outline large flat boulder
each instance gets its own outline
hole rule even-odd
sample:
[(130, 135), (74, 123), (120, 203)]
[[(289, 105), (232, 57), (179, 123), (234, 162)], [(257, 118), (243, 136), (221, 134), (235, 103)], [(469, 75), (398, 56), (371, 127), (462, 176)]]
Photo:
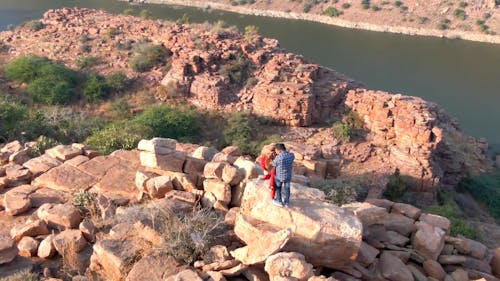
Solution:
[(421, 255), (427, 259), (436, 261), (442, 250), (444, 246), (445, 240), (445, 231), (440, 228), (431, 225), (424, 222), (418, 222), (418, 229), (413, 239), (413, 246), (416, 251)]
[(34, 185), (38, 187), (45, 187), (57, 190), (65, 191), (70, 192), (75, 192), (79, 190), (86, 190), (88, 189), (97, 182), (97, 178), (73, 166), (64, 164), (59, 166), (52, 169), (38, 177), (33, 181)]
[(139, 191), (136, 186), (135, 181), (135, 177), (137, 170), (137, 168), (126, 163), (120, 163), (110, 168), (106, 173), (95, 185), (95, 186), (100, 193), (121, 195), (126, 197), (132, 200), (137, 198)]
[(17, 256), (18, 250), (15, 244), (15, 241), (10, 238), (9, 237), (4, 235), (0, 235), (0, 266), (1, 264), (10, 263)]
[[(305, 281), (314, 275), (313, 268), (311, 264), (307, 263), (303, 255), (299, 253), (291, 252), (282, 252), (274, 255), (270, 257), (266, 260), (265, 266), (265, 270), (269, 275), (271, 281), (284, 280), (294, 280)], [(291, 279), (285, 279), (286, 277)]]
[(27, 168), (31, 172), (33, 176), (37, 176), (48, 171), (49, 170), (62, 164), (62, 162), (49, 156), (45, 154), (38, 157), (34, 158), (33, 158), (23, 164), (23, 166)]
[(350, 212), (338, 207), (319, 200), (315, 192), (303, 186), (297, 185), (292, 185), (291, 208), (284, 208), (273, 205), (265, 181), (250, 181), (246, 186), (240, 211), (244, 214), (255, 219), (265, 222), (279, 229), (288, 228), (292, 229), (293, 235), (285, 246), (283, 250), (303, 253), (307, 261), (315, 265), (344, 270), (349, 270), (358, 253), (361, 244), (362, 234), (362, 225), (360, 220)]
[(43, 205), (38, 209), (37, 214), (39, 218), (45, 222), (52, 228), (62, 230), (68, 229), (77, 228), (79, 224), (82, 220), (80, 213), (74, 206), (68, 203), (64, 204), (52, 204), (48, 203)]
[(188, 268), (188, 265), (182, 265), (174, 258), (163, 253), (154, 253), (146, 256), (142, 258), (133, 266), (126, 279), (126, 281), (140, 281), (144, 280), (153, 281), (164, 281), (168, 277), (176, 274)]
[(10, 232), (12, 239), (19, 241), (22, 237), (26, 236), (35, 237), (39, 235), (45, 235), (50, 233), (46, 223), (42, 220), (38, 219), (28, 219), (25, 223), (21, 224), (19, 224), (13, 227)]
[(64, 162), (65, 161), (73, 158), (83, 153), (82, 149), (69, 145), (56, 145), (58, 146), (46, 150), (45, 153), (49, 156)]
[(29, 210), (31, 206), (31, 200), (28, 196), (36, 190), (36, 187), (29, 185), (21, 185), (10, 190), (4, 194), (3, 201), (3, 206), (6, 212), (10, 215), (17, 215), (25, 212)]

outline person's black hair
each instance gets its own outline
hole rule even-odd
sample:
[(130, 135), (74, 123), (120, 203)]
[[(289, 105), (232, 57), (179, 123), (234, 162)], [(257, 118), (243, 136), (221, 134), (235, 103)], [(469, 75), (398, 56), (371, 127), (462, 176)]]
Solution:
[(282, 143), (278, 143), (275, 145), (275, 149), (278, 150), (282, 151), (286, 151), (286, 148), (284, 144)]

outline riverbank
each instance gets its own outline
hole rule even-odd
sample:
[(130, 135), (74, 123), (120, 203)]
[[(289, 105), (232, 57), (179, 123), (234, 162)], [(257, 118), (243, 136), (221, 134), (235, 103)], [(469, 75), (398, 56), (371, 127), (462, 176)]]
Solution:
[[(472, 41), (489, 43), (500, 44), (500, 35), (492, 35), (478, 32), (452, 29), (447, 29), (441, 30), (433, 28), (419, 28), (407, 26), (379, 24), (350, 20), (310, 13), (304, 13), (293, 11), (282, 11), (270, 9), (264, 10), (265, 9), (252, 8), (248, 6), (239, 6), (211, 1), (206, 1), (190, 0), (186, 1), (180, 0), (134, 0), (134, 2), (153, 4), (161, 4), (185, 6), (196, 7), (200, 8), (222, 10), (241, 14), (281, 18), (310, 21), (315, 22), (349, 28), (380, 32), (386, 32), (410, 35), (427, 36), (454, 39), (460, 39)], [(130, 0), (118, 0), (128, 2)]]

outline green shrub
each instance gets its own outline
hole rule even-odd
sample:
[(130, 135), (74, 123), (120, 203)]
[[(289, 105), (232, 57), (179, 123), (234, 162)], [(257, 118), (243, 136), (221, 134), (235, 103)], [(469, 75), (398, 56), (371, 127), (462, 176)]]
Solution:
[(371, 7), (373, 11), (380, 11), (381, 9), (378, 5), (374, 5)]
[(134, 10), (132, 8), (128, 8), (124, 10), (123, 10), (122, 14), (126, 15), (130, 16), (128, 15), (132, 15), (134, 14)]
[(86, 56), (84, 57), (78, 57), (76, 61), (76, 63), (77, 67), (81, 70), (85, 69), (89, 69), (99, 63), (99, 58), (92, 56)]
[(309, 3), (305, 3), (303, 7), (303, 12), (305, 13), (309, 13), (312, 7), (313, 6)]
[(252, 149), (251, 142), (253, 139), (253, 133), (254, 129), (250, 115), (246, 113), (241, 112), (237, 112), (228, 117), (228, 124), (224, 131), (224, 139), (227, 145), (233, 145), (237, 146), (246, 154), (251, 153)]
[(362, 0), (361, 3), (363, 9), (369, 9), (370, 7), (370, 0)]
[(228, 78), (232, 84), (235, 84), (241, 86), (245, 85), (246, 82), (250, 75), (251, 69), (251, 63), (248, 58), (243, 55), (239, 54), (237, 57), (221, 67), (220, 74)]
[(32, 20), (34, 21), (30, 21), (22, 25), (26, 27), (27, 27), (33, 31), (38, 31), (44, 28), (45, 26), (42, 22), (37, 20)]
[(254, 42), (254, 38), (258, 35), (259, 28), (256, 26), (252, 25), (248, 25), (247, 27), (246, 25), (244, 30), (245, 30), (244, 34), (245, 38), (245, 42), (248, 44), (250, 44)]
[(154, 45), (147, 43), (143, 43), (137, 45), (135, 49), (136, 55), (131, 59), (129, 63), (132, 69), (137, 72), (145, 72), (150, 70), (154, 66), (158, 64), (163, 64), (167, 62), (167, 60), (172, 54), (170, 50), (161, 45)]
[(356, 111), (350, 110), (349, 110), (345, 113), (344, 114), (342, 120), (345, 124), (349, 125), (352, 129), (359, 130), (364, 128), (364, 122), (363, 120)]
[(53, 147), (57, 145), (58, 143), (57, 141), (51, 138), (41, 135), (36, 140), (36, 144), (32, 147), (31, 152), (32, 157), (40, 156), (41, 155), (45, 153), (45, 150)]
[(465, 20), (466, 18), (466, 14), (464, 10), (460, 9), (455, 9), (454, 11), (454, 15), (458, 18), (462, 20)]
[(124, 119), (132, 116), (130, 104), (127, 102), (126, 98), (120, 98), (111, 103), (110, 108), (111, 111), (114, 118)]
[(152, 19), (153, 17), (152, 13), (148, 10), (146, 9), (144, 9), (140, 11), (139, 15), (141, 18), (148, 19)]
[(0, 93), (0, 142), (6, 142), (12, 139), (17, 137), (22, 130), (19, 125), (19, 123), (26, 119), (28, 115), (28, 108), (20, 103), (14, 100), (7, 98), (4, 94)]
[(333, 124), (332, 128), (333, 132), (332, 130), (333, 137), (340, 140), (344, 142), (349, 142), (351, 137), (352, 129), (348, 124), (346, 124), (337, 121)]
[(72, 98), (72, 94), (74, 89), (71, 84), (66, 81), (54, 76), (45, 76), (32, 81), (28, 86), (28, 92), (30, 96), (34, 101), (46, 104), (54, 105), (57, 104), (67, 104)]
[(250, 89), (254, 87), (258, 83), (258, 79), (254, 77), (249, 77), (246, 82), (245, 84), (245, 88), (249, 88)]
[(105, 78), (107, 87), (108, 87), (110, 91), (123, 91), (128, 85), (128, 79), (124, 72), (119, 71), (108, 74)]
[(426, 212), (438, 215), (443, 216), (449, 219), (451, 224), (451, 235), (453, 236), (462, 235), (469, 238), (473, 239), (477, 239), (477, 234), (476, 230), (463, 220), (460, 216), (461, 211), (458, 205), (453, 198), (453, 194), (449, 192), (441, 193), (441, 202), (428, 208)]
[(489, 173), (485, 173), (478, 176), (469, 177), (461, 181), (459, 188), (466, 190), (477, 200), (483, 204), (489, 211), (491, 215), (497, 219), (500, 219), (500, 172), (493, 172)]
[(24, 56), (15, 59), (9, 63), (5, 69), (5, 74), (9, 79), (16, 80), (22, 82), (28, 83), (41, 76), (40, 70), (43, 67), (52, 63), (48, 58), (44, 57), (34, 56)]
[(149, 132), (146, 138), (157, 137), (164, 137), (176, 139), (182, 141), (193, 141), (198, 134), (200, 129), (200, 114), (193, 109), (185, 108), (174, 108), (166, 106), (154, 106), (147, 109), (141, 114), (134, 119), (134, 122), (143, 127), (148, 128)]
[(118, 28), (114, 27), (111, 27), (104, 31), (103, 36), (106, 39), (110, 39), (114, 38), (122, 33)]
[(312, 180), (310, 184), (312, 188), (316, 188), (322, 190), (325, 194), (325, 201), (335, 204), (339, 206), (357, 201), (363, 201), (367, 194), (367, 189), (358, 181), (354, 180), (350, 180), (337, 178), (338, 179), (326, 179)]
[(179, 18), (176, 22), (180, 24), (189, 24), (191, 20), (190, 16), (186, 13), (184, 13), (181, 18)]
[(394, 4), (396, 7), (400, 7), (403, 6), (404, 3), (401, 1), (395, 1)]
[(333, 17), (337, 17), (343, 14), (342, 12), (338, 10), (334, 7), (329, 7), (323, 11), (322, 14), (328, 16)]
[(108, 91), (106, 82), (105, 78), (97, 74), (91, 74), (87, 80), (83, 93), (86, 98), (90, 101), (95, 101), (100, 100), (106, 97)]
[(347, 9), (351, 7), (351, 4), (347, 3), (343, 3), (342, 6), (342, 8)]
[(459, 3), (459, 7), (464, 8), (468, 6), (468, 3), (464, 1), (462, 1)]
[(420, 24), (424, 24), (428, 22), (429, 20), (429, 18), (427, 17), (418, 17), (418, 20)]
[(139, 141), (144, 138), (147, 138), (147, 129), (139, 125), (132, 122), (115, 122), (103, 129), (95, 131), (90, 137), (85, 140), (85, 143), (89, 145), (104, 154), (108, 154), (116, 150), (122, 149), (131, 150), (136, 148)]
[(393, 201), (400, 201), (403, 197), (408, 188), (407, 184), (404, 179), (402, 175), (401, 177), (400, 171), (397, 167), (395, 171), (391, 176), (390, 175), (384, 194), (384, 196)]

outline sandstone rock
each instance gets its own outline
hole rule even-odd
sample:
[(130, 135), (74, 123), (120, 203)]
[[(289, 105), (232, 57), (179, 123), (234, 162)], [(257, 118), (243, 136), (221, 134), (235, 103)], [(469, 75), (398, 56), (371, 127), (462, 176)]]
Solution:
[(37, 255), (42, 258), (49, 258), (56, 254), (56, 249), (53, 242), (54, 236), (55, 235), (50, 235), (41, 241), (41, 242), (38, 248), (38, 250)]
[(45, 235), (50, 233), (46, 223), (43, 221), (39, 219), (29, 219), (23, 224), (19, 224), (13, 227), (10, 232), (12, 239), (18, 241), (22, 238), (26, 236), (34, 237), (40, 235)]
[(39, 243), (38, 241), (31, 237), (24, 236), (19, 242), (17, 246), (18, 248), (18, 252), (20, 256), (29, 257), (36, 255)]
[(227, 206), (231, 201), (231, 189), (230, 185), (219, 180), (213, 179), (206, 179), (203, 183), (205, 191), (208, 192), (212, 193), (218, 201), (220, 201)]
[(296, 278), (296, 280), (304, 281), (313, 276), (313, 269), (312, 265), (307, 263), (304, 256), (302, 254), (293, 252), (283, 252), (270, 256), (266, 261), (265, 266), (265, 270), (269, 275), (271, 281), (276, 280), (276, 277), (289, 277)]
[(247, 184), (240, 212), (250, 217), (267, 223), (279, 229), (284, 227), (291, 228), (294, 234), (285, 247), (284, 251), (296, 251), (305, 255), (312, 264), (347, 270), (349, 269), (358, 252), (361, 242), (361, 222), (353, 215), (342, 209), (327, 203), (311, 198), (306, 187), (292, 185), (292, 191), (291, 208), (283, 208), (274, 206), (269, 197), (269, 190), (259, 185), (262, 181), (252, 181)]
[(31, 179), (32, 174), (31, 174), (30, 170), (27, 169), (22, 166), (18, 165), (14, 165), (12, 166), (8, 166), (6, 169), (6, 175), (9, 180), (14, 181), (23, 181)]
[(31, 149), (27, 148), (25, 148), (21, 150), (13, 153), (9, 156), (9, 161), (16, 164), (21, 165), (30, 160), (31, 157), (30, 157), (29, 153)]
[(421, 221), (442, 229), (448, 234), (450, 233), (450, 227), (451, 225), (449, 220), (445, 217), (444, 217), (437, 215), (432, 214), (422, 213), (419, 218), (420, 222)]
[(71, 159), (66, 161), (65, 163), (72, 166), (76, 167), (90, 160), (90, 158), (86, 156), (82, 155), (79, 155)]
[(244, 177), (245, 176), (244, 171), (233, 166), (229, 165), (225, 165), (222, 172), (222, 180), (226, 183), (232, 186), (239, 184)]
[(457, 255), (440, 255), (438, 259), (438, 263), (446, 265), (451, 264), (464, 264), (466, 260), (466, 258), (465, 256)]
[(258, 176), (263, 174), (263, 171), (261, 167), (252, 161), (240, 157), (232, 164), (236, 167), (243, 170), (244, 172), (244, 178), (247, 179), (253, 179), (258, 177)]
[[(105, 170), (105, 174), (94, 186), (99, 193), (110, 195), (121, 196), (128, 198), (130, 200), (135, 200), (138, 196), (139, 192), (135, 185), (135, 174), (138, 168), (138, 167), (125, 161), (120, 160), (120, 162), (107, 170)], [(83, 166), (88, 163), (98, 160), (102, 156), (99, 156), (79, 166), (79, 168)]]
[(41, 206), (46, 203), (59, 204), (69, 201), (71, 195), (67, 193), (60, 191), (55, 190), (48, 188), (39, 188), (28, 196), (31, 201), (31, 203), (32, 207), (37, 208)]
[[(268, 233), (264, 236), (258, 236), (260, 237), (264, 237), (267, 239), (255, 239), (254, 241), (247, 243), (247, 246), (231, 251), (231, 255), (244, 264), (250, 265), (259, 263), (263, 262), (270, 256), (276, 253), (282, 249), (292, 236), (292, 231), (289, 229), (284, 229), (274, 233)], [(240, 225), (243, 218), (242, 216), (237, 218), (237, 224)]]
[[(97, 178), (87, 173), (83, 172), (77, 168), (70, 165), (63, 164), (57, 167), (51, 169), (47, 172), (36, 178), (33, 182), (35, 186), (40, 187), (44, 187), (62, 191), (75, 192), (79, 190), (86, 190), (97, 182)], [(86, 162), (89, 163), (90, 161)]]
[(245, 276), (246, 279), (250, 281), (269, 281), (269, 277), (267, 273), (265, 272), (263, 268), (259, 267), (250, 267), (243, 271), (242, 275)]
[(437, 260), (438, 257), (442, 250), (444, 246), (444, 242), (445, 232), (441, 229), (428, 224), (423, 222), (418, 222), (418, 229), (413, 239), (413, 246), (417, 252), (427, 259)]
[(457, 249), (459, 253), (467, 255), (469, 255), (478, 259), (481, 259), (485, 257), (487, 249), (482, 243), (463, 237), (457, 237), (459, 238), (451, 237), (446, 237), (446, 241), (449, 243), (453, 244), (456, 249)]
[(405, 246), (410, 240), (409, 238), (398, 233), (393, 231), (387, 231), (387, 237), (388, 239), (386, 241), (391, 244), (399, 246)]
[(4, 264), (9, 263), (14, 260), (14, 259), (17, 255), (18, 251), (17, 247), (15, 245), (15, 241), (4, 235), (0, 235), (0, 265)]
[(488, 262), (484, 260), (481, 260), (470, 257), (467, 257), (465, 263), (464, 261), (463, 267), (467, 269), (470, 269), (478, 271), (489, 274), (493, 273), (492, 272), (492, 270)]
[(366, 202), (353, 202), (355, 203), (345, 204), (341, 207), (351, 211), (362, 221), (364, 227), (370, 226), (370, 225), (383, 222), (385, 218), (388, 213), (386, 209), (371, 204)]
[(186, 157), (185, 153), (181, 152), (175, 151), (169, 154), (157, 154), (144, 151), (140, 151), (140, 157), (141, 165), (151, 168), (155, 169), (171, 171), (176, 172), (182, 172), (183, 167)]
[(93, 223), (91, 221), (87, 220), (83, 220), (79, 225), (79, 229), (82, 233), (85, 239), (89, 242), (95, 242), (97, 230)]
[(390, 212), (398, 213), (406, 216), (412, 219), (416, 220), (420, 216), (421, 212), (421, 210), (411, 205), (402, 203), (395, 203), (392, 208), (392, 211)]
[(52, 204), (48, 203), (50, 204), (45, 204), (40, 207), (37, 212), (38, 217), (44, 221), (52, 228), (63, 230), (67, 229), (76, 228), (82, 220), (80, 213), (73, 205), (69, 204)]
[(388, 212), (391, 211), (392, 207), (395, 203), (389, 200), (385, 199), (368, 198), (364, 201), (366, 202), (379, 207), (385, 208)]
[(222, 262), (231, 259), (231, 257), (226, 247), (222, 245), (215, 245), (217, 246), (212, 246), (205, 255), (204, 254), (203, 260), (208, 264), (216, 262)]
[(193, 152), (191, 156), (194, 158), (201, 159), (208, 161), (212, 161), (213, 158), (216, 153), (220, 152), (215, 149), (216, 148), (200, 146)]
[(205, 160), (191, 157), (187, 157), (185, 163), (184, 162), (183, 172), (187, 174), (193, 174), (201, 176), (204, 172), (204, 168), (207, 163), (209, 163)]
[(247, 182), (245, 179), (244, 181), (242, 181), (238, 184), (231, 187), (231, 201), (230, 205), (234, 207), (238, 207), (241, 206), (241, 202), (244, 194), (244, 192)]
[(135, 177), (135, 184), (139, 191), (145, 191), (146, 184), (147, 180), (148, 180), (154, 176), (154, 175), (155, 174), (142, 171), (137, 171)]
[(224, 167), (228, 164), (221, 162), (208, 162), (204, 167), (204, 172), (203, 174), (205, 178), (210, 179), (218, 179), (222, 180), (222, 174)]
[(111, 239), (107, 239), (96, 242), (93, 247), (93, 252), (91, 259), (90, 269), (98, 273), (107, 280), (114, 281), (119, 281), (125, 279), (126, 268), (132, 264), (130, 263), (140, 255), (140, 250), (134, 243), (132, 239), (119, 239), (115, 240)]
[(493, 256), (490, 266), (491, 264), (492, 271), (495, 276), (499, 278), (500, 278), (500, 247), (497, 247), (493, 252)]
[(423, 264), (423, 268), (427, 275), (428, 275), (438, 280), (444, 280), (446, 273), (440, 264), (434, 260), (426, 260)]
[(236, 219), (237, 215), (239, 212), (239, 207), (234, 207), (230, 209), (229, 210), (226, 214), (224, 220), (225, 223), (230, 226), (234, 226), (235, 224)]
[(162, 198), (166, 195), (165, 194), (174, 189), (172, 181), (170, 177), (168, 176), (160, 176), (149, 179), (146, 183), (146, 189), (151, 198)]
[(362, 242), (359, 251), (357, 258), (357, 261), (364, 266), (366, 266), (370, 265), (374, 261), (376, 257), (380, 252), (380, 251), (366, 243), (367, 242)]
[(45, 153), (49, 156), (60, 161), (66, 161), (75, 157), (82, 154), (82, 149), (76, 148), (70, 145), (56, 145), (58, 146), (46, 150)]
[(230, 270), (240, 265), (241, 263), (240, 261), (233, 259), (229, 259), (231, 260), (219, 261), (208, 264), (205, 264), (201, 266), (203, 272), (214, 271)]
[(467, 281), (469, 280), (467, 272), (461, 268), (459, 268), (457, 269), (451, 273), (451, 277), (456, 281)]
[(198, 274), (194, 271), (190, 269), (186, 269), (178, 273), (173, 280), (174, 281), (203, 281)]
[(413, 276), (415, 280), (416, 281), (426, 281), (428, 280), (424, 273), (422, 268), (419, 266), (413, 263), (409, 263), (408, 265), (407, 263), (407, 268), (409, 269)]
[(218, 152), (220, 153), (215, 154), (212, 159), (212, 162), (221, 162), (231, 164), (232, 166), (238, 157), (239, 156), (233, 156), (226, 154), (222, 152)]
[(37, 189), (35, 187), (28, 185), (23, 185), (14, 188), (5, 193), (3, 199), (3, 206), (7, 214), (12, 215), (16, 215), (21, 214), (25, 212), (30, 209), (31, 205), (31, 201), (29, 195)]
[(1, 190), (8, 186), (8, 185), (10, 181), (7, 177), (0, 177), (0, 190)]
[(4, 152), (11, 154), (15, 152), (17, 152), (23, 149), (23, 145), (17, 140), (15, 140), (4, 145), (0, 150), (0, 152)]
[(177, 141), (173, 139), (163, 138), (154, 138), (150, 140), (141, 140), (138, 144), (138, 149), (144, 151), (150, 152), (158, 154), (169, 154), (175, 151), (176, 147)]
[(387, 252), (383, 252), (380, 257), (380, 261), (379, 264), (381, 272), (383, 277), (388, 279), (392, 281), (413, 281), (414, 279), (412, 274), (410, 271), (401, 260)]
[(185, 270), (187, 266), (179, 264), (174, 258), (163, 253), (153, 253), (147, 255), (139, 260), (131, 269), (127, 276), (126, 281), (140, 281), (144, 280), (153, 281), (163, 281), (167, 278), (175, 275), (181, 271)]
[(49, 170), (62, 164), (63, 163), (45, 154), (38, 157), (31, 159), (23, 164), (24, 167), (28, 169), (34, 177), (46, 172)]
[(82, 232), (80, 230), (68, 229), (61, 232), (54, 237), (52, 241), (57, 252), (63, 256), (66, 254), (71, 254), (71, 252), (78, 253), (82, 251), (87, 245), (87, 242), (83, 236)]
[(383, 222), (383, 223), (387, 229), (388, 230), (392, 230), (397, 232), (403, 235), (408, 236), (408, 235), (416, 230), (413, 219), (411, 219), (405, 216), (399, 214), (389, 213), (385, 218)]
[(360, 279), (354, 277), (348, 274), (338, 271), (330, 275), (334, 278), (335, 278), (334, 280), (351, 281), (360, 281)]
[(215, 271), (209, 271), (205, 274), (209, 276), (209, 281), (226, 281), (226, 279), (222, 273)]
[(337, 280), (332, 277), (328, 277), (328, 278), (322, 275), (320, 276), (314, 276), (310, 277), (307, 281), (335, 281)]
[(402, 248), (402, 250), (386, 250), (384, 251), (398, 258), (404, 263), (407, 264), (411, 256), (411, 250), (405, 250), (405, 248)]

